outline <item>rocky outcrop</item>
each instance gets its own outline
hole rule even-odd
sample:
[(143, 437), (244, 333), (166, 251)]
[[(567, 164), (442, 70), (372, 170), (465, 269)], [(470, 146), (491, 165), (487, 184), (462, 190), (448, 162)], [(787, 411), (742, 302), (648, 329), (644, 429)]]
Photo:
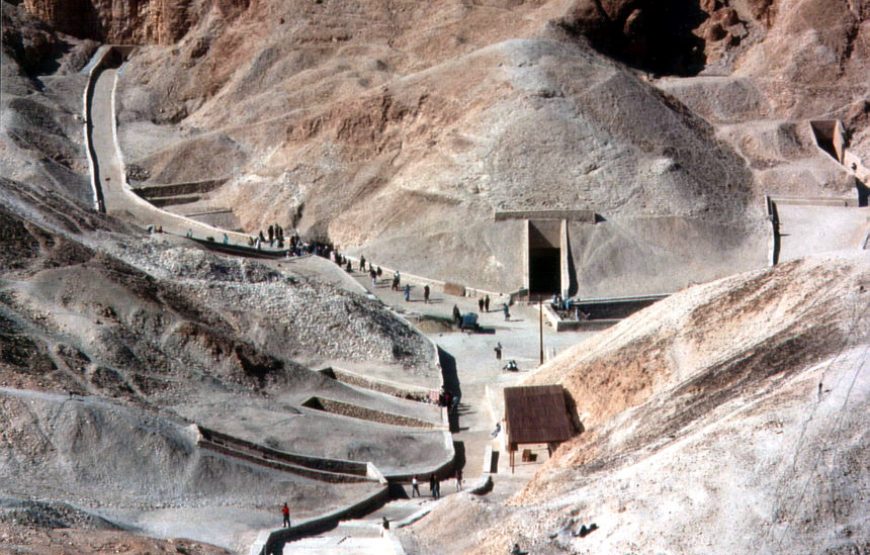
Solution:
[(655, 73), (686, 76), (696, 74), (711, 64), (728, 59), (731, 52), (743, 43), (760, 37), (770, 25), (775, 12), (775, 5), (772, 0), (753, 0), (746, 2), (727, 0), (672, 0), (665, 2), (646, 0), (578, 0), (562, 22), (564, 27), (574, 33), (587, 36), (597, 49), (632, 66)]
[(195, 3), (190, 0), (25, 0), (24, 5), (29, 12), (61, 32), (82, 38), (89, 38), (109, 43), (124, 44), (171, 44), (182, 38), (191, 26), (212, 9), (216, 9), (225, 17), (234, 15), (248, 7), (248, 0), (215, 0), (211, 2)]

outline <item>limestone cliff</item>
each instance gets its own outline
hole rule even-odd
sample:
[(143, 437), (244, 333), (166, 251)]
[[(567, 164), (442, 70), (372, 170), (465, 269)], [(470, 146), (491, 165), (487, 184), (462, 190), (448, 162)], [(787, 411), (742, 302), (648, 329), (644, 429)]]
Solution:
[(23, 4), (29, 12), (59, 31), (76, 37), (93, 39), (108, 43), (125, 44), (173, 44), (184, 36), (192, 25), (214, 8), (225, 16), (231, 16), (247, 8), (249, 0), (26, 0)]

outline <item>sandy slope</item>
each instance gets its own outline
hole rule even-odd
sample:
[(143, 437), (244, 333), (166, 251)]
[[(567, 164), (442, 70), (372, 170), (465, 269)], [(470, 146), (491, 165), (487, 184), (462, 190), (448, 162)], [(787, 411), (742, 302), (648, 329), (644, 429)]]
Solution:
[[(564, 446), (504, 508), (469, 499), (438, 510), (432, 522), (423, 522), (413, 530), (421, 552), (436, 552), (436, 542), (475, 521), (476, 542), (456, 544), (458, 552), (503, 554), (515, 540), (537, 553), (573, 552), (578, 553), (856, 553), (869, 548), (867, 499), (870, 477), (865, 461), (868, 453), (867, 414), (870, 391), (868, 373), (870, 262), (863, 253), (797, 261), (767, 271), (744, 274), (681, 292), (560, 355), (531, 378), (528, 383), (562, 382), (576, 403), (586, 431)], [(593, 521), (601, 528), (584, 538), (574, 534)]]

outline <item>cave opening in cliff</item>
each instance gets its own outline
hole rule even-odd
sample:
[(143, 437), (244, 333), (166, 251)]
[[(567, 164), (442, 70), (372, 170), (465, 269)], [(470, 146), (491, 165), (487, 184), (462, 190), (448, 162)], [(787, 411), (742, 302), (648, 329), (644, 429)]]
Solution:
[(697, 30), (710, 16), (701, 8), (699, 0), (639, 0), (625, 3), (626, 8), (617, 12), (601, 32), (590, 35), (592, 45), (601, 52), (614, 57), (632, 67), (660, 75), (693, 76), (703, 70), (706, 63), (705, 42)]

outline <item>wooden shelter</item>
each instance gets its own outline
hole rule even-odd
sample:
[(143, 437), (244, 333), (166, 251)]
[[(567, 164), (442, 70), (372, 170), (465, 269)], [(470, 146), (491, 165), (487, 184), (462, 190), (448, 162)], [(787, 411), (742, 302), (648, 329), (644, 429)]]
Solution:
[(515, 453), (522, 444), (547, 444), (549, 454), (562, 442), (573, 436), (575, 432), (573, 424), (566, 405), (563, 387), (556, 385), (542, 386), (510, 387), (504, 389), (506, 434), (512, 472), (515, 465)]

